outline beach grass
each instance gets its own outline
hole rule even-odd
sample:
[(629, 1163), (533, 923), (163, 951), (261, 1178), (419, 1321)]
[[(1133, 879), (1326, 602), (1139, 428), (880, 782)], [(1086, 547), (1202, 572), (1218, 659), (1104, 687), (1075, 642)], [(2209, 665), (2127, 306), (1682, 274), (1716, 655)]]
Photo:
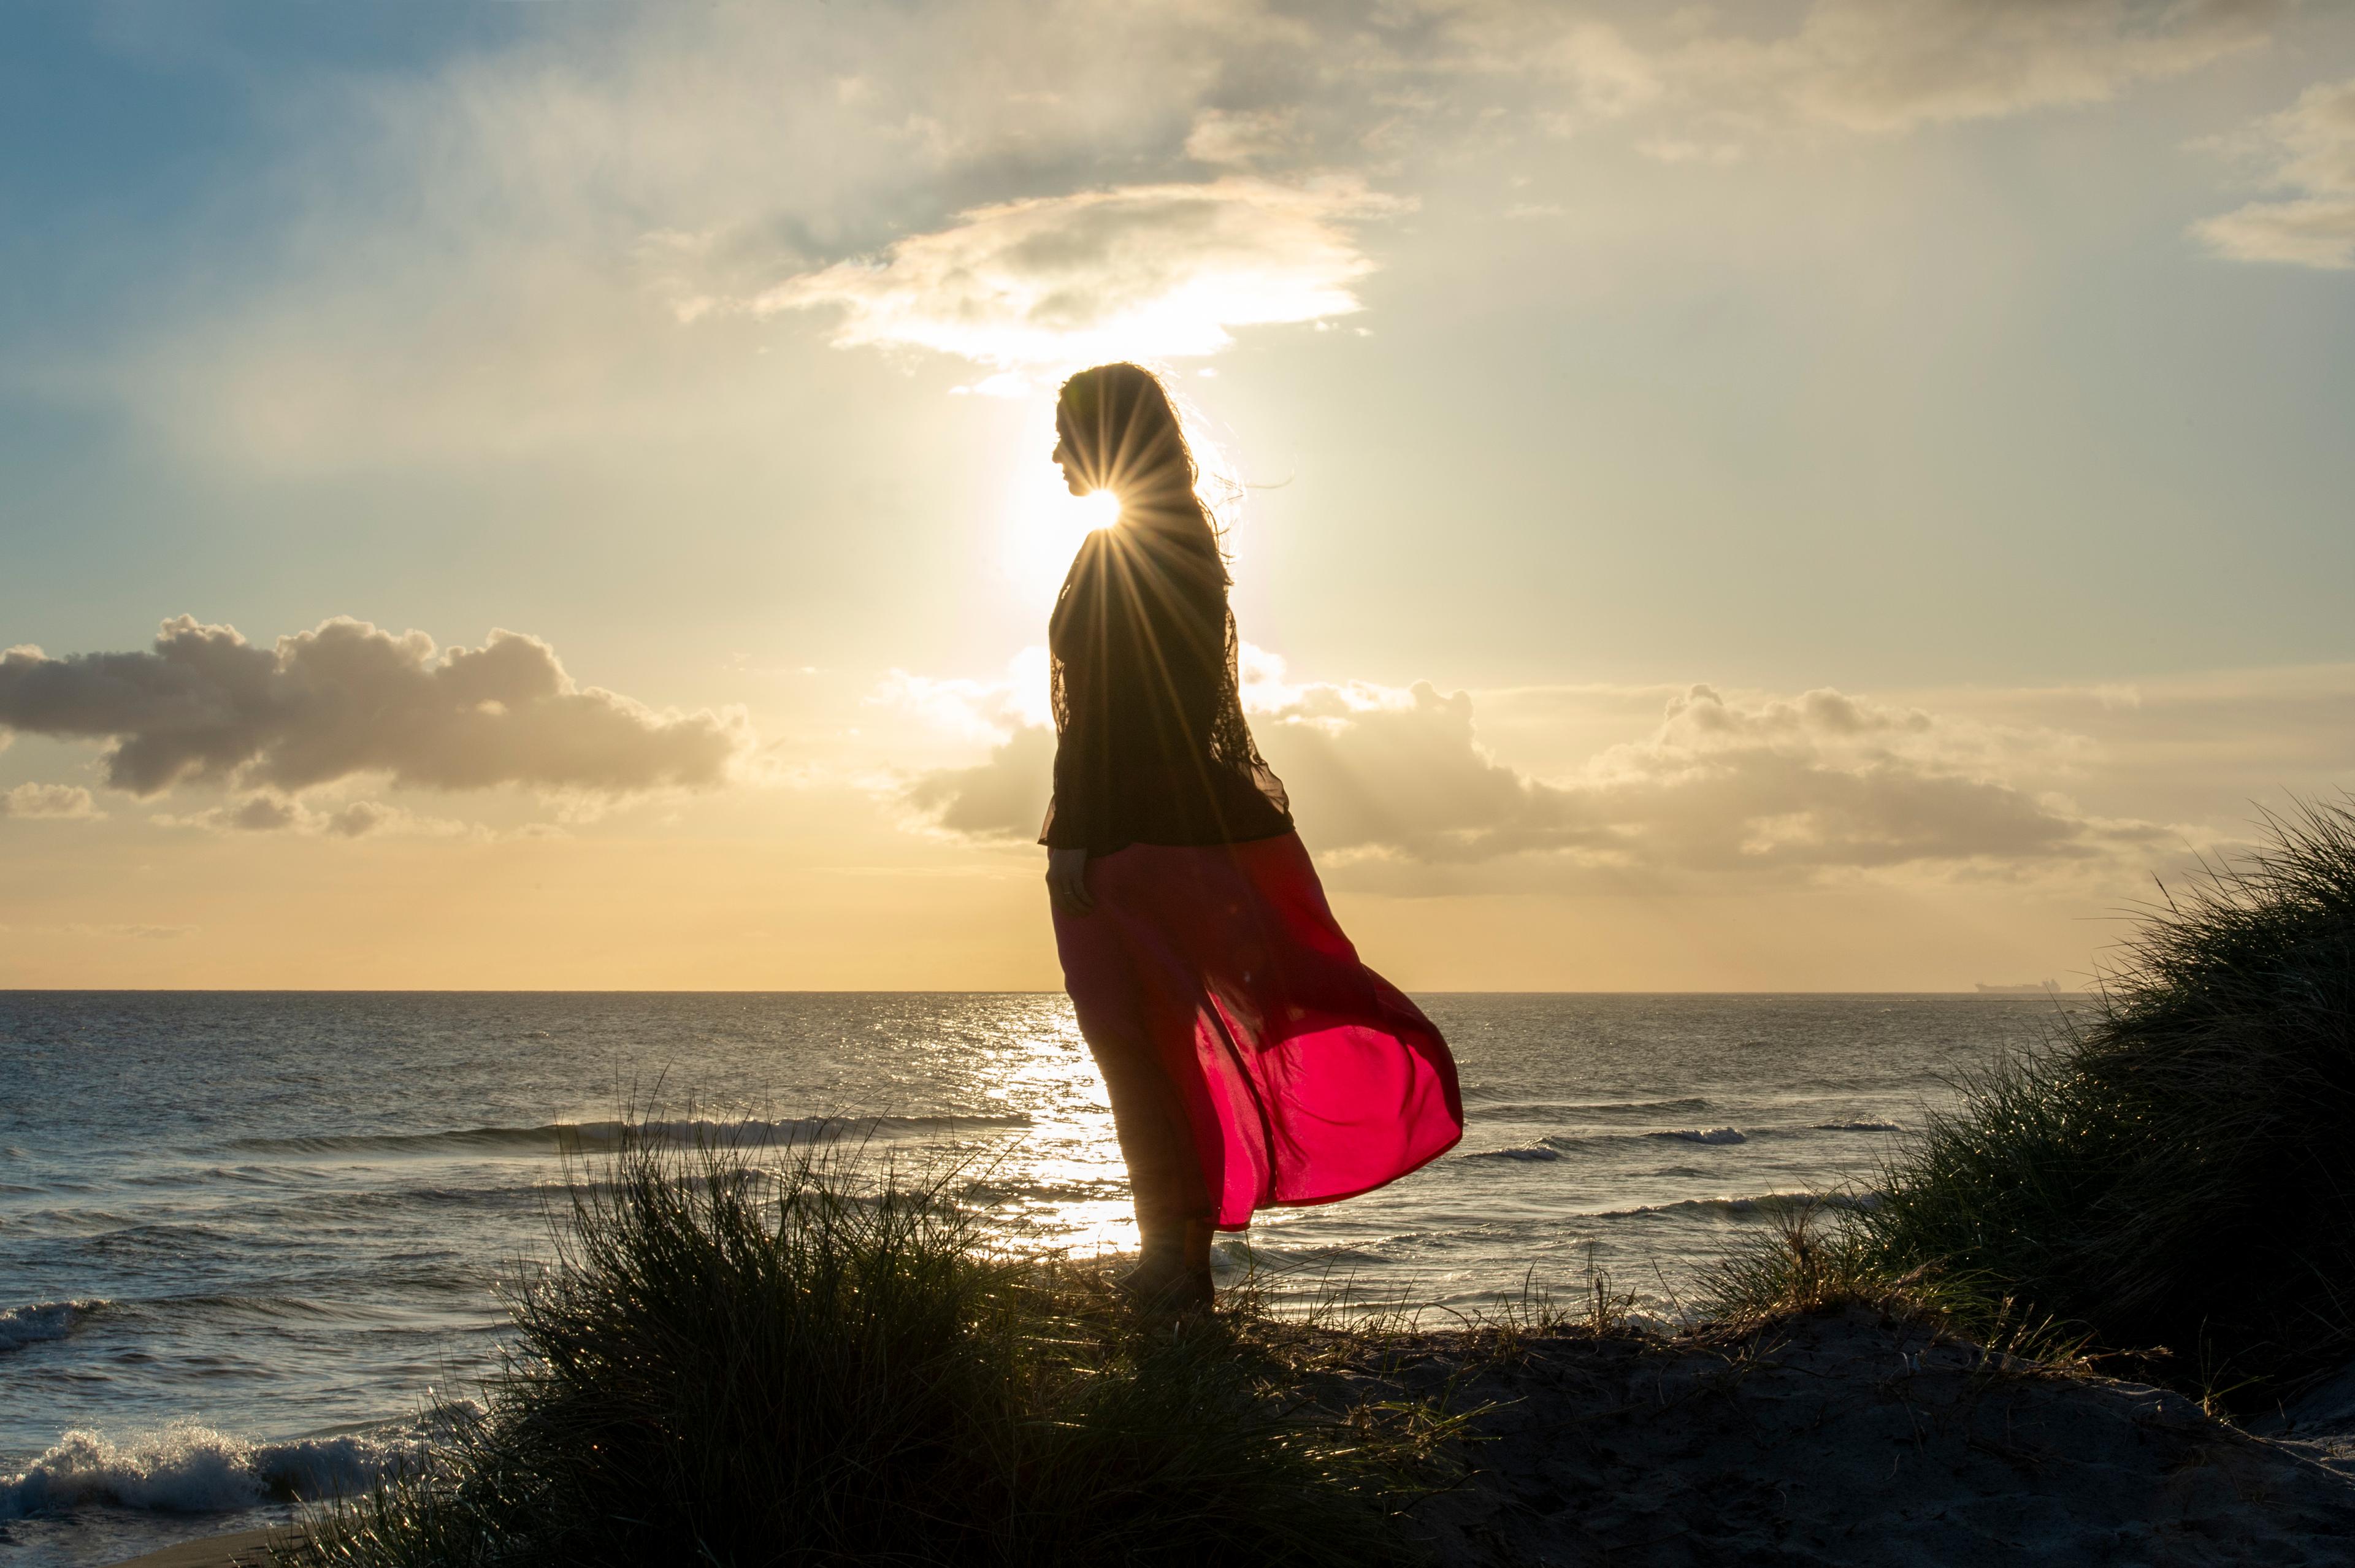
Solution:
[(2262, 842), (2149, 906), (2087, 1020), (2048, 1046), (1964, 1082), (1960, 1103), (1893, 1154), (1872, 1201), (1817, 1216), (1723, 1266), (1711, 1310), (1759, 1314), (1830, 1296), (1908, 1300), (1987, 1341), (2010, 1334), (2023, 1349), (2087, 1355), (2238, 1411), (2264, 1410), (2355, 1358), (2355, 802), (2339, 801), (2266, 818)]
[(1448, 1419), (1419, 1406), (1320, 1407), (1304, 1390), (1316, 1361), (1346, 1336), (1241, 1307), (1176, 1320), (1138, 1317), (1095, 1268), (997, 1251), (948, 1195), (948, 1177), (905, 1180), (841, 1150), (805, 1147), (759, 1157), (710, 1145), (684, 1148), (638, 1135), (589, 1180), (576, 1181), (558, 1221), (558, 1261), (510, 1290), (515, 1342), (478, 1414), (462, 1421), (423, 1460), (365, 1495), (316, 1511), (300, 1560), (310, 1568), (453, 1568), (473, 1564), (1064, 1563), (1385, 1563), (1412, 1560), (1391, 1516), (1444, 1467)]

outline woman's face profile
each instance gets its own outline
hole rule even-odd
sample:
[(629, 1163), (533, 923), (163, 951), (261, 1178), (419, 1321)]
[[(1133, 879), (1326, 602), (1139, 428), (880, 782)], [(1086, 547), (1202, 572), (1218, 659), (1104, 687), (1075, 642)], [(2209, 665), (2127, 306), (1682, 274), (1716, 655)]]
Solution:
[(1073, 496), (1084, 496), (1098, 487), (1087, 467), (1071, 450), (1071, 443), (1059, 432), (1059, 438), (1051, 454), (1052, 461), (1060, 468), (1068, 490)]

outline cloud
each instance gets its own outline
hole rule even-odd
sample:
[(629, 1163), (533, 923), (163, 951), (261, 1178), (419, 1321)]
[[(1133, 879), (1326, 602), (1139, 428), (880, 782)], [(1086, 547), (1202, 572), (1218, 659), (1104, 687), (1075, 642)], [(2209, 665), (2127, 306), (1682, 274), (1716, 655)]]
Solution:
[(1051, 727), (1026, 724), (992, 749), (985, 761), (972, 767), (932, 770), (919, 776), (904, 792), (905, 802), (933, 826), (949, 832), (982, 839), (1033, 839), (1042, 825), (1049, 798), (1056, 741)]
[[(2072, 753), (2066, 737), (1949, 720), (1824, 688), (1788, 698), (1731, 699), (1712, 686), (1693, 686), (1670, 699), (1648, 734), (1605, 747), (1565, 775), (1540, 779), (1498, 760), (1478, 740), (1472, 696), (1420, 683), (1401, 690), (1360, 683), (1287, 685), (1264, 667), (1252, 683), (1260, 744), (1286, 783), (1309, 839), (1338, 866), (1391, 868), (1384, 881), (1410, 891), (1477, 885), (1557, 885), (1601, 877), (1657, 882), (1668, 878), (1800, 878), (1907, 868), (2009, 874), (2071, 865), (2113, 865), (2177, 841), (2177, 830), (2140, 820), (2103, 818), (2032, 783)], [(975, 837), (1027, 840), (1037, 832), (1054, 750), (1051, 731), (1027, 725), (1006, 735), (979, 764), (922, 773), (901, 795), (933, 827)]]
[(334, 809), (315, 810), (291, 797), (262, 794), (199, 812), (180, 816), (159, 814), (150, 819), (160, 826), (197, 828), (219, 833), (277, 832), (349, 838), (376, 835), (416, 837), (494, 837), (489, 830), (465, 822), (418, 814), (399, 806), (373, 801), (356, 801)]
[(964, 211), (951, 227), (894, 241), (878, 260), (846, 261), (788, 280), (751, 302), (756, 314), (826, 307), (841, 310), (835, 345), (917, 347), (1000, 367), (1063, 366), (1112, 357), (1170, 357), (1209, 355), (1231, 344), (1231, 327), (1313, 321), (1353, 314), (1362, 307), (1349, 285), (1374, 268), (1346, 225), (1403, 207), (1351, 178), (1300, 187), (1231, 176), (1207, 183), (1134, 186), (1007, 202)]
[(115, 327), (0, 364), (8, 389), (73, 407), (123, 408), (159, 428), (193, 460), (297, 473), (684, 445), (704, 457), (715, 441), (768, 450), (807, 391), (803, 357), (723, 306), (987, 204), (1198, 172), (1177, 156), (1194, 113), (1231, 69), (1276, 92), (1317, 59), (1312, 30), (1252, 0), (1170, 0), (1110, 8), (1076, 0), (968, 0), (872, 8), (731, 3), (706, 6), (527, 7), (495, 38), (417, 57), (291, 69), (256, 80), (259, 142), (237, 168), (187, 192), (153, 259), (175, 287), (128, 286), (112, 302)]
[(1296, 111), (1271, 109), (1239, 111), (1208, 109), (1197, 115), (1184, 143), (1185, 155), (1198, 162), (1241, 168), (1280, 159), (1295, 151), (1302, 141)]
[(1647, 115), (1670, 128), (1638, 140), (1638, 149), (1676, 161), (1727, 161), (1757, 132), (1810, 127), (1871, 135), (2107, 101), (2136, 83), (2178, 76), (2264, 41), (2286, 0), (1814, 0), (1786, 29), (1760, 33), (1741, 30), (1751, 11), (1668, 11), (1648, 37), (1632, 35), (1608, 20), (1537, 0), (1427, 0), (1418, 9), (1436, 19), (1432, 66), (1551, 83), (1560, 99), (1549, 117), (1559, 130)]
[(1926, 864), (2010, 866), (2097, 858), (2152, 839), (2158, 828), (2094, 821), (2057, 797), (2026, 789), (1989, 767), (1985, 743), (1916, 710), (1885, 708), (1827, 688), (1787, 699), (1730, 700), (1711, 686), (1696, 686), (1671, 700), (1650, 736), (1608, 748), (1576, 773), (1551, 781), (1529, 776), (1493, 758), (1476, 738), (1472, 698), (1415, 685), (1410, 703), (1343, 712), (1322, 693), (1258, 726), (1263, 746), (1301, 801), (1312, 804), (1311, 830), (1320, 847), (1429, 865), (1470, 864), (1527, 854), (1555, 858), (1564, 869), (1646, 874), (1802, 874)]
[(438, 651), (431, 638), (413, 631), (400, 635), (344, 617), (260, 647), (235, 631), (183, 616), (165, 623), (151, 651), (51, 656), (24, 645), (0, 654), (0, 726), (53, 737), (108, 740), (103, 763), (109, 784), (147, 797), (192, 780), (293, 793), (357, 774), (385, 774), (399, 785), (453, 791), (514, 785), (607, 799), (664, 788), (710, 788), (728, 779), (752, 739), (741, 712), (662, 713), (619, 694), (575, 685), (546, 642), (496, 629), (481, 648)]
[(1692, 58), (1698, 80), (1763, 87), (1804, 119), (1860, 133), (1901, 132), (1924, 124), (2000, 117), (2038, 109), (2104, 102), (2134, 83), (2178, 76), (2260, 43), (2287, 6), (2274, 0), (2184, 0), (2159, 5), (2130, 0), (1817, 0), (1794, 35), (1764, 44), (1729, 42), (1699, 49)]
[[(2281, 6), (2256, 0), (1821, 0), (1806, 7), (1610, 7), (1526, 0), (1390, 0), (1380, 6), (1161, 0), (1108, 8), (1064, 0), (977, 0), (890, 6), (538, 7), (495, 41), (417, 61), (272, 80), (261, 144), (221, 187), (196, 188), (137, 279), (168, 269), (175, 289), (125, 287), (107, 303), (110, 331), (20, 347), (0, 372), (12, 391), (74, 408), (127, 409), (197, 461), (294, 473), (728, 445), (766, 453), (808, 392), (803, 346), (760, 340), (744, 306), (833, 312), (836, 340), (936, 347), (1004, 368), (1109, 353), (1178, 356), (1212, 351), (1241, 326), (1327, 317), (1358, 306), (1359, 280), (1381, 255), (1354, 225), (1373, 215), (1354, 179), (1443, 190), (1475, 160), (1538, 163), (1529, 130), (1605, 127), (1661, 158), (1723, 162), (1795, 129), (1877, 133), (2100, 100), (2259, 41)], [(1231, 178), (1188, 185), (1209, 164)]]
[(866, 699), (870, 703), (903, 709), (925, 720), (930, 726), (968, 738), (1000, 735), (1023, 726), (1044, 724), (1050, 720), (1050, 659), (1043, 644), (1025, 647), (1007, 661), (1005, 677), (996, 681), (929, 677), (893, 668)]
[(2192, 231), (2218, 253), (2235, 260), (2280, 262), (2337, 271), (2355, 267), (2355, 79), (2309, 87), (2290, 108), (2259, 122), (2253, 133), (2256, 144), (2274, 162), (2268, 185), (2302, 193), (2285, 199), (2254, 202), (2195, 225)]
[(93, 819), (106, 815), (96, 807), (91, 793), (83, 787), (27, 782), (0, 794), (0, 816), (32, 818)]

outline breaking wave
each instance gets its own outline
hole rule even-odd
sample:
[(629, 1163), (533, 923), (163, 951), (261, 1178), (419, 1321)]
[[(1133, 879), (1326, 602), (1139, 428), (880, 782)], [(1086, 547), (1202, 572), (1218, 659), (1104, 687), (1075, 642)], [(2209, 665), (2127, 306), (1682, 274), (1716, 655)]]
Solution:
[(119, 1442), (91, 1430), (70, 1430), (24, 1470), (0, 1477), (0, 1520), (97, 1505), (175, 1513), (229, 1512), (275, 1502), (317, 1499), (359, 1491), (414, 1451), (414, 1445), (354, 1435), (277, 1443), (250, 1443), (192, 1422), (181, 1422)]

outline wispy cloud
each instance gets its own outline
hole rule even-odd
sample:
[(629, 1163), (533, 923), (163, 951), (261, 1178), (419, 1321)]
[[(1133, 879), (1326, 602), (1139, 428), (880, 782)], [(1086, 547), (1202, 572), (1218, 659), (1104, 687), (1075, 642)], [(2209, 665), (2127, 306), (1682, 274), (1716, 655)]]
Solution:
[[(602, 443), (766, 442), (783, 392), (781, 358), (748, 352), (750, 310), (810, 323), (839, 343), (933, 349), (1005, 368), (1119, 354), (1177, 357), (1215, 352), (1239, 329), (1347, 315), (1385, 245), (1370, 220), (1490, 153), (1542, 165), (1543, 131), (1606, 132), (1662, 159), (1709, 165), (1814, 135), (1880, 134), (2105, 100), (2262, 42), (2285, 6), (2269, 0), (1817, 0), (1801, 8), (1619, 8), (1536, 0), (1401, 0), (1380, 6), (1278, 6), (1257, 0), (1161, 0), (1114, 8), (984, 1), (854, 10), (733, 5), (548, 13), (515, 41), (274, 101), (287, 139), (257, 176), (293, 196), (276, 222), (230, 224), (172, 295), (123, 301), (144, 324), (116, 353), (75, 352), (9, 368), (20, 391), (133, 409), (201, 460), (288, 471), (591, 450)], [(2278, 203), (2218, 229), (2237, 246), (2332, 254), (2336, 208)]]
[(1809, 130), (1885, 135), (1940, 124), (2107, 101), (2136, 84), (2180, 75), (2265, 41), (2286, 0), (2190, 0), (2158, 6), (2128, 0), (1816, 0), (1781, 27), (1765, 8), (1680, 8), (1637, 30), (1590, 10), (1523, 0), (1428, 0), (1403, 10), (1430, 16), (1429, 30), (1417, 32), (1428, 68), (1511, 77), (1552, 89), (1553, 101), (1530, 104), (1561, 130), (1625, 120), (1639, 126), (1637, 147), (1676, 162), (1722, 162), (1754, 148), (1759, 135)]
[(670, 788), (707, 788), (726, 781), (752, 740), (741, 711), (664, 713), (616, 693), (577, 686), (544, 641), (496, 630), (481, 648), (442, 651), (421, 632), (396, 635), (343, 617), (261, 647), (229, 626), (204, 625), (185, 615), (165, 623), (150, 651), (49, 656), (26, 645), (0, 654), (0, 726), (50, 737), (103, 739), (106, 782), (138, 795), (154, 795), (192, 780), (293, 793), (357, 774), (386, 774), (397, 784), (446, 790), (518, 785), (600, 797)]
[(1688, 56), (1695, 86), (1733, 94), (1756, 90), (1804, 120), (1851, 131), (1892, 133), (1932, 123), (1994, 118), (2041, 109), (2102, 102), (2136, 83), (2178, 76), (2262, 42), (2288, 6), (2280, 0), (2192, 0), (2157, 6), (2130, 0), (1817, 0), (1792, 34), (1769, 40), (1713, 39), (1696, 44)]
[(953, 226), (896, 241), (879, 258), (845, 262), (788, 280), (751, 302), (761, 315), (826, 306), (841, 311), (836, 345), (920, 347), (998, 367), (1057, 367), (1115, 357), (1171, 357), (1209, 355), (1230, 345), (1231, 327), (1312, 321), (1350, 315), (1362, 308), (1350, 285), (1374, 268), (1348, 225), (1402, 208), (1354, 178), (1305, 187), (1230, 176), (1208, 183), (1137, 186), (1004, 203), (964, 212)]
[(2267, 185), (2300, 194), (2281, 199), (2257, 201), (2196, 225), (2192, 231), (2218, 253), (2237, 260), (2278, 262), (2335, 270), (2355, 267), (2355, 79), (2309, 87), (2288, 109), (2262, 120), (2253, 130), (2253, 142), (2272, 165)]

